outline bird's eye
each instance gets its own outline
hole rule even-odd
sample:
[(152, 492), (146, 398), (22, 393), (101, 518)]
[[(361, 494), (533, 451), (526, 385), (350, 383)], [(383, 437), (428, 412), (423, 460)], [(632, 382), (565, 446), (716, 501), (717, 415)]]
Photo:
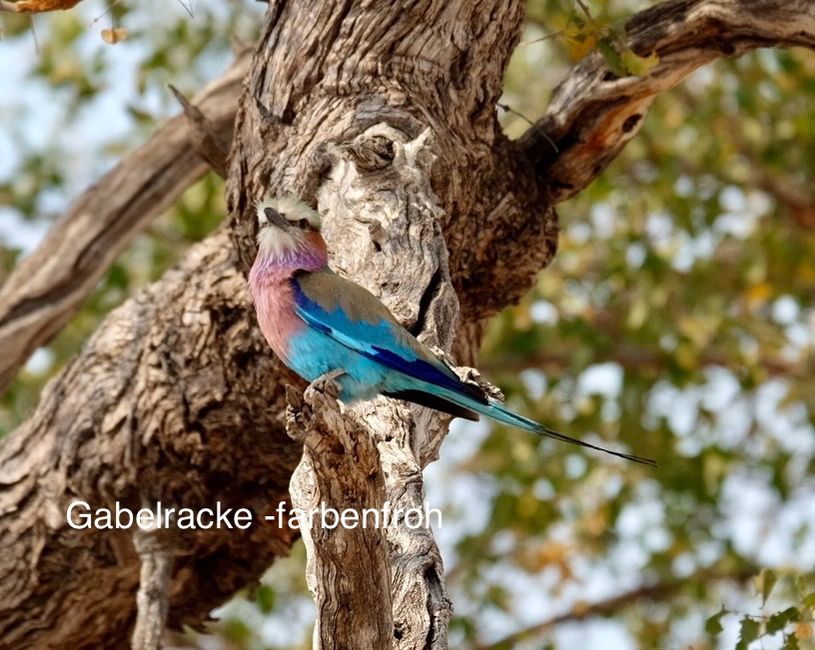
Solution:
[(307, 228), (310, 227), (310, 222), (306, 219), (301, 219), (298, 223), (299, 227), (303, 228)]

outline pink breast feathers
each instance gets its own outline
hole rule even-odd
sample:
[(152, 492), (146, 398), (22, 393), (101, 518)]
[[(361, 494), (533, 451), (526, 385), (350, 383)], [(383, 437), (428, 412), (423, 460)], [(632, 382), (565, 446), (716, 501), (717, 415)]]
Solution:
[(259, 326), (265, 338), (275, 353), (284, 363), (288, 363), (288, 344), (292, 337), (304, 328), (305, 324), (296, 314), (294, 310), (294, 298), (289, 279), (264, 277), (256, 275), (249, 278), (254, 298)]

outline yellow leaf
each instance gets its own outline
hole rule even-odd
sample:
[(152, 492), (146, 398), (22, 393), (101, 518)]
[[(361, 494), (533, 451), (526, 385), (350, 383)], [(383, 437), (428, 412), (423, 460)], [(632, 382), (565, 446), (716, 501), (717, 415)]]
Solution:
[(105, 29), (101, 31), (102, 38), (106, 43), (115, 44), (127, 38), (128, 34), (128, 29), (120, 27), (118, 28)]
[(696, 348), (688, 343), (682, 342), (677, 347), (674, 353), (674, 359), (680, 367), (686, 370), (695, 370), (699, 365), (698, 352)]
[(712, 333), (710, 325), (704, 318), (687, 315), (679, 318), (678, 323), (679, 330), (698, 348), (704, 347), (710, 340)]
[(638, 55), (632, 50), (628, 49), (621, 54), (621, 60), (627, 71), (631, 74), (639, 76), (645, 76), (659, 63), (660, 57), (656, 52), (652, 52), (648, 57), (643, 57)]
[(798, 640), (810, 640), (813, 636), (812, 625), (805, 622), (801, 622), (796, 625), (795, 630), (795, 635)]
[(771, 295), (772, 289), (768, 283), (761, 283), (755, 284), (749, 288), (746, 294), (746, 298), (749, 305), (754, 308), (763, 305)]
[(596, 32), (585, 28), (581, 28), (574, 24), (570, 24), (564, 31), (568, 53), (570, 58), (574, 61), (580, 60), (589, 54), (597, 45), (597, 36)]
[(77, 4), (80, 0), (21, 0), (15, 4), (15, 11), (22, 13), (35, 13), (69, 9)]

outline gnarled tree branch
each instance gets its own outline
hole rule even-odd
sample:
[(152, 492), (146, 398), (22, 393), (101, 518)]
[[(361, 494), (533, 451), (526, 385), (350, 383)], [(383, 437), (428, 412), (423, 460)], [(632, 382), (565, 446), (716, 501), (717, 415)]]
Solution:
[[(269, 192), (294, 191), (325, 210), (325, 231), (336, 269), (373, 289), (408, 327), (449, 349), (457, 326), (447, 297), (452, 296), (438, 253), (425, 258), (416, 241), (449, 239), (451, 279), (458, 282), (476, 262), (461, 255), (510, 245), (506, 237), (514, 231), (552, 235), (552, 211), (537, 206), (538, 221), (522, 221), (509, 174), (494, 163), (491, 144), (501, 138), (494, 112), (505, 64), (518, 33), (522, 11), (517, 1), (497, 0), (492, 6), (465, 2), (454, 12), (448, 2), (426, 0), (409, 9), (376, 3), (358, 7), (317, 1), (272, 4), (236, 122), (228, 187), (232, 223), (191, 250), (179, 267), (110, 315), (77, 358), (47, 386), (35, 414), (0, 447), (0, 537), (5, 551), (0, 558), (0, 640), (13, 647), (124, 645), (133, 625), (139, 566), (130, 538), (108, 531), (68, 529), (64, 516), (66, 505), (79, 496), (93, 504), (162, 502), (190, 506), (252, 507), (257, 521), (287, 498), (287, 483), (302, 451), (281, 429), (284, 387), (296, 380), (273, 358), (257, 330), (243, 275), (255, 253), (253, 202)], [(332, 164), (331, 144), (347, 143), (373, 125), (381, 123), (413, 140), (428, 127), (434, 139), (425, 163), (436, 156), (430, 181), (443, 209), (411, 222), (373, 202), (315, 200), (317, 192), (341, 181), (343, 167)], [(175, 558), (168, 625), (195, 624), (237, 588), (255, 579), (292, 541), (292, 532), (257, 524), (247, 531), (186, 531), (177, 542), (185, 554)], [(404, 557), (395, 601), (413, 602), (422, 592), (429, 595), (414, 617), (394, 621), (400, 635), (417, 643), (443, 644), (447, 628), (438, 554), (429, 531), (417, 546), (395, 547)], [(421, 502), (421, 467), (434, 456), (444, 430), (428, 424), (413, 425), (396, 404), (386, 406), (405, 427), (398, 435), (417, 443), (396, 475), (404, 502)], [(411, 246), (422, 271), (407, 276), (389, 265), (391, 250)], [(499, 179), (504, 193), (473, 193), (471, 174)], [(387, 167), (366, 172), (381, 183), (383, 201), (393, 186)], [(382, 403), (364, 405), (366, 423), (382, 417)], [(502, 267), (499, 275), (508, 283), (515, 268)], [(488, 290), (495, 309), (506, 298)], [(539, 246), (528, 259), (546, 260)], [(468, 358), (475, 350), (463, 345), (458, 350)], [(321, 177), (331, 168), (331, 182)]]
[[(53, 227), (35, 250), (18, 264), (0, 290), (0, 394), (6, 389), (20, 368), (36, 348), (48, 342), (73, 316), (113, 261), (144, 226), (167, 209), (191, 185), (205, 174), (208, 168), (195, 147), (196, 135), (182, 115), (171, 119), (158, 128), (150, 140), (128, 156), (83, 194)], [(249, 53), (243, 53), (225, 75), (208, 85), (193, 101), (212, 126), (220, 141), (229, 143), (242, 81), (249, 66)]]
[(651, 103), (658, 94), (675, 86), (694, 70), (720, 56), (735, 57), (759, 47), (815, 46), (815, 3), (805, 0), (669, 0), (637, 14), (625, 24), (626, 46), (646, 57), (655, 51), (660, 62), (644, 76), (617, 77), (608, 67), (600, 53), (593, 53), (575, 66), (555, 91), (544, 116), (521, 137), (519, 144), (549, 189), (549, 197), (555, 203), (562, 202), (585, 188), (617, 155), (638, 130)]
[[(302, 398), (294, 389), (289, 394), (288, 428), (290, 435), (304, 444), (303, 457), (292, 477), (292, 504), (304, 514), (299, 524), (307, 552), (307, 583), (316, 601), (317, 617), (314, 630), (314, 647), (319, 649), (365, 647), (386, 649), (392, 647), (393, 615), (391, 609), (391, 581), (388, 545), (383, 527), (367, 524), (365, 512), (382, 512), (385, 501), (384, 477), (376, 444), (365, 425), (349, 415), (343, 417), (337, 404), (338, 386), (329, 379), (308, 388)], [(356, 513), (358, 525), (351, 524), (348, 513)]]

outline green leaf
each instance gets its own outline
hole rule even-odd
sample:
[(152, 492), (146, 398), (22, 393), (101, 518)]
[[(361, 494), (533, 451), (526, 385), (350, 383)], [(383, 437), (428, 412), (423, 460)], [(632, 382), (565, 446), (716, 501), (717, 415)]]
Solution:
[(749, 644), (758, 638), (760, 633), (760, 625), (759, 621), (752, 618), (744, 618), (741, 623), (739, 640), (736, 646), (736, 650), (748, 650)]
[(252, 630), (246, 623), (238, 619), (232, 618), (223, 622), (223, 634), (228, 640), (243, 646), (247, 645), (252, 636)]
[(793, 634), (785, 636), (783, 645), (781, 650), (799, 650), (800, 648), (797, 637)]
[(607, 65), (612, 72), (619, 77), (627, 76), (626, 68), (623, 63), (619, 53), (615, 49), (609, 38), (606, 37), (599, 40), (597, 46)]
[(269, 585), (260, 585), (255, 592), (255, 601), (259, 609), (265, 614), (269, 614), (274, 609), (275, 601), (275, 592)]
[(778, 580), (778, 576), (771, 569), (762, 569), (758, 576), (756, 578), (756, 591), (761, 594), (762, 600), (762, 605), (765, 605), (772, 591)]
[(790, 623), (800, 618), (800, 611), (795, 607), (791, 607), (772, 615), (768, 620), (766, 628), (769, 634), (774, 634), (784, 629)]
[(721, 623), (721, 620), (728, 612), (723, 606), (719, 612), (708, 618), (705, 623), (705, 631), (709, 634), (713, 636), (720, 634), (723, 630)]
[(621, 62), (630, 75), (645, 76), (659, 63), (660, 59), (659, 55), (655, 51), (646, 57), (639, 56), (632, 50), (628, 49), (623, 52), (621, 56)]

